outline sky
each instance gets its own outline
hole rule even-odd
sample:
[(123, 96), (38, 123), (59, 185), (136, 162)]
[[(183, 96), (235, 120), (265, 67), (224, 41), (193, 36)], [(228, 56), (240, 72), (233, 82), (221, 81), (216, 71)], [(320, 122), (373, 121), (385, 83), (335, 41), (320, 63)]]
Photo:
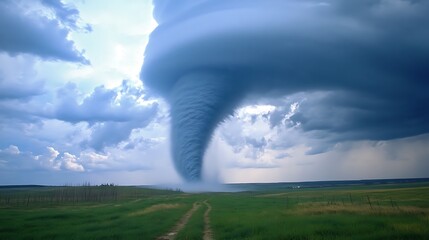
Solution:
[[(163, 184), (183, 182), (183, 175), (176, 171), (171, 145), (176, 146), (170, 136), (175, 104), (171, 99), (175, 97), (174, 82), (181, 77), (175, 75), (194, 68), (233, 69), (233, 80), (223, 72), (210, 72), (210, 78), (223, 79), (228, 85), (217, 88), (232, 89), (235, 97), (227, 103), (228, 111), (212, 128), (213, 132), (202, 162), (202, 179), (226, 183), (303, 181), (429, 177), (428, 73), (429, 31), (423, 27), (429, 20), (425, 13), (429, 5), (423, 1), (394, 0), (388, 1), (363, 1), (359, 3), (342, 3), (338, 1), (305, 1), (303, 5), (294, 1), (265, 1), (251, 0), (245, 5), (237, 1), (215, 3), (211, 0), (204, 0), (195, 8), (193, 1), (176, 2), (167, 0), (152, 1), (107, 1), (7, 0), (0, 3), (0, 184), (41, 184), (54, 185), (91, 183), (95, 184), (112, 183), (123, 185)], [(289, 15), (272, 10), (289, 9)], [(256, 8), (260, 14), (248, 19)], [(282, 63), (292, 63), (286, 69)]]

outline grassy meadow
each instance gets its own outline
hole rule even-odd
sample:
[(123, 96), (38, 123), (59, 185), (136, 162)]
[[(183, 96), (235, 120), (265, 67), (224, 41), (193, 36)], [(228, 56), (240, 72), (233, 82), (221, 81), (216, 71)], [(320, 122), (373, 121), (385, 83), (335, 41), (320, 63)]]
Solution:
[(209, 214), (211, 231), (214, 239), (429, 239), (429, 183), (414, 183), (412, 184), (389, 184), (365, 186), (319, 188), (283, 189), (265, 191), (254, 191), (227, 193), (208, 193), (192, 194), (175, 191), (106, 185), (102, 186), (85, 186), (0, 188), (0, 239), (155, 239), (168, 233), (195, 204), (199, 206), (177, 234), (175, 239), (203, 239), (204, 229), (204, 215), (208, 206), (204, 201), (212, 206)]

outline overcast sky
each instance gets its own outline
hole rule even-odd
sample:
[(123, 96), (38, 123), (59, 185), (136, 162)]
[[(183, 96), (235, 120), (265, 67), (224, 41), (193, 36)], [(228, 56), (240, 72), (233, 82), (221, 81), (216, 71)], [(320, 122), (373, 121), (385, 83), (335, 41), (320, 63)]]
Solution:
[[(173, 166), (170, 154), (170, 119), (168, 103), (143, 85), (139, 76), (150, 34), (158, 25), (152, 16), (153, 8), (151, 0), (122, 1), (118, 0), (60, 1), (53, 0), (19, 1), (5, 0), (0, 3), (0, 184), (78, 184), (82, 183), (149, 184), (172, 183), (182, 181)], [(336, 89), (321, 87), (274, 95), (257, 93), (244, 99), (236, 110), (216, 130), (205, 157), (203, 174), (205, 179), (223, 182), (265, 182), (429, 177), (429, 154), (428, 73), (422, 68), (419, 80), (402, 81), (400, 74), (413, 70), (407, 66), (390, 70), (389, 74), (367, 72), (368, 76), (400, 76), (391, 82), (383, 80), (371, 87), (381, 89), (376, 97), (362, 90), (362, 85), (351, 83)], [(379, 5), (341, 6), (332, 14), (357, 16), (368, 7), (388, 18), (376, 19), (380, 15), (366, 16), (368, 21), (377, 21), (379, 27), (397, 26), (399, 20), (390, 16), (420, 16), (410, 20), (405, 27), (414, 26), (411, 36), (395, 30), (390, 31), (398, 44), (381, 48), (372, 66), (377, 65), (376, 61), (387, 61), (382, 52), (397, 49), (398, 58), (423, 59), (427, 63), (411, 62), (412, 66), (427, 66), (428, 40), (429, 33), (416, 25), (427, 26), (428, 18), (419, 15), (429, 4), (415, 5), (406, 0), (387, 1), (376, 1)], [(351, 36), (367, 33), (357, 29)], [(341, 74), (344, 69), (333, 69)], [(158, 15), (158, 21), (162, 21), (162, 16)], [(169, 41), (175, 43), (174, 36)]]

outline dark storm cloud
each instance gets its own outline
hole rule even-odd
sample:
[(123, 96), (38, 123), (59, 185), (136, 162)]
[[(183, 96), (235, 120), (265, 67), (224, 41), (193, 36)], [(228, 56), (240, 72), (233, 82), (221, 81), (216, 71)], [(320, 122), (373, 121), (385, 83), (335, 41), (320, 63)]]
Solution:
[[(306, 132), (317, 131), (327, 131), (326, 137), (330, 137), (335, 136), (339, 141), (344, 140), (386, 140), (417, 135), (429, 132), (429, 127), (427, 123), (429, 120), (428, 106), (429, 97), (410, 93), (408, 94), (399, 94), (395, 97), (389, 98), (383, 95), (373, 96), (358, 92), (335, 92), (327, 94), (323, 94), (316, 97), (311, 97), (301, 103), (299, 110), (296, 114), (290, 117), (290, 121), (294, 124), (300, 123), (300, 127)], [(404, 85), (404, 92), (408, 91)]]
[[(66, 6), (60, 0), (32, 1), (20, 1), (4, 0), (0, 2), (0, 52), (5, 52), (13, 56), (19, 54), (32, 54), (48, 60), (61, 60), (89, 64), (89, 62), (83, 55), (83, 53), (76, 49), (74, 41), (67, 39), (71, 30), (79, 28), (78, 25), (79, 13), (76, 9)], [(48, 17), (50, 9), (53, 13), (54, 18)], [(89, 26), (83, 26), (84, 29), (90, 30)]]
[[(154, 14), (160, 25), (153, 32), (146, 50), (141, 76), (146, 85), (166, 97), (172, 104), (172, 125), (173, 155), (178, 169), (186, 179), (198, 180), (203, 155), (211, 134), (215, 128), (237, 105), (246, 96), (278, 96), (303, 92), (310, 95), (314, 92), (330, 93), (317, 101), (308, 100), (290, 119), (293, 123), (299, 123), (303, 131), (319, 139), (332, 139), (331, 133), (337, 141), (360, 139), (378, 140), (399, 138), (427, 133), (429, 116), (424, 109), (429, 109), (429, 43), (429, 2), (405, 0), (326, 1), (270, 0), (188, 1), (156, 0)], [(274, 115), (272, 125), (279, 123)], [(185, 143), (182, 139), (191, 139)]]

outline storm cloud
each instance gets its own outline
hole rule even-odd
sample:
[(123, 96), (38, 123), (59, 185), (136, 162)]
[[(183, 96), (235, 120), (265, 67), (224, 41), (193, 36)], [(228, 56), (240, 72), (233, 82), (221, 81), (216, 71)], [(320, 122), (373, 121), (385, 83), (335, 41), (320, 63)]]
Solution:
[(158, 105), (156, 102), (143, 104), (145, 96), (143, 89), (131, 85), (130, 81), (124, 80), (121, 85), (116, 88), (108, 89), (104, 86), (95, 87), (92, 93), (86, 96), (82, 97), (75, 84), (69, 83), (57, 91), (57, 102), (53, 109), (44, 113), (46, 117), (57, 119), (75, 124), (81, 122), (87, 122), (92, 131), (88, 139), (82, 142), (83, 146), (92, 148), (98, 151), (102, 151), (104, 147), (117, 145), (120, 142), (128, 139), (133, 129), (144, 128), (156, 118), (158, 111)]
[[(190, 1), (154, 0), (154, 16), (160, 25), (152, 32), (146, 51), (141, 77), (145, 85), (166, 98), (171, 103), (172, 133), (172, 154), (177, 169), (186, 180), (200, 180), (203, 155), (215, 128), (248, 97), (272, 97), (302, 93), (310, 96), (289, 119), (290, 123), (298, 126), (305, 132), (317, 132), (317, 137), (328, 141), (353, 140), (387, 140), (429, 133), (429, 93), (429, 31), (426, 26), (429, 22), (429, 2), (412, 0), (319, 1), (277, 0), (212, 0)], [(278, 122), (273, 115), (273, 126)]]
[(13, 56), (20, 54), (29, 54), (50, 60), (59, 60), (89, 64), (89, 62), (83, 55), (82, 51), (77, 50), (74, 42), (68, 38), (71, 31), (76, 30), (90, 31), (91, 29), (89, 25), (79, 23), (79, 11), (72, 7), (64, 4), (59, 0), (27, 1), (21, 1), (5, 0), (0, 2), (0, 52), (5, 52)]

